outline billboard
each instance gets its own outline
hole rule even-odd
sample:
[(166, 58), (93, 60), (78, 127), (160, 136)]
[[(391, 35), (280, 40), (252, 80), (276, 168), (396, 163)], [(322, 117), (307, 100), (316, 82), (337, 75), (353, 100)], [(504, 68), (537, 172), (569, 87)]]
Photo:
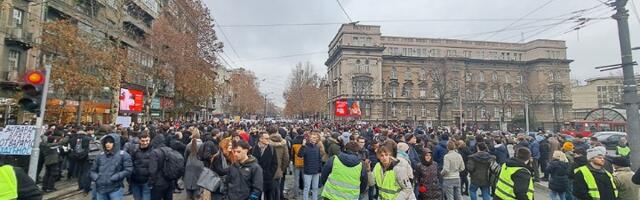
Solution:
[(355, 116), (357, 117), (362, 115), (359, 101), (345, 100), (336, 100), (335, 105), (335, 115), (339, 117), (344, 117)]
[(129, 112), (141, 112), (143, 108), (144, 102), (144, 92), (140, 90), (121, 88), (120, 91), (119, 99), (120, 105), (120, 111)]

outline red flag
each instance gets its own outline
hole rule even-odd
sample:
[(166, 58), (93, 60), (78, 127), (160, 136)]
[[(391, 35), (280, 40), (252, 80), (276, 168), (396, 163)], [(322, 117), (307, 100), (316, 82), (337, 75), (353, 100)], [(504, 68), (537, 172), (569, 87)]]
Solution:
[(347, 101), (343, 100), (337, 100), (335, 103), (335, 115), (339, 117), (349, 116), (348, 115), (349, 113), (348, 108), (349, 110)]

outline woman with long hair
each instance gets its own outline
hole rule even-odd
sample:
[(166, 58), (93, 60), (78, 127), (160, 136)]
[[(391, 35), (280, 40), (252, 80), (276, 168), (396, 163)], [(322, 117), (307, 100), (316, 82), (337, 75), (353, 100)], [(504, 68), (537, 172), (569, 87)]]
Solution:
[(568, 185), (571, 185), (569, 178), (569, 174), (571, 173), (568, 160), (565, 154), (561, 151), (557, 150), (553, 152), (552, 159), (553, 159), (546, 168), (546, 172), (550, 174), (549, 184), (549, 188), (551, 191), (550, 196), (552, 200), (566, 200), (566, 195), (565, 197), (567, 191)]
[(202, 161), (197, 158), (198, 151), (202, 145), (202, 142), (200, 138), (201, 135), (199, 130), (194, 127), (190, 127), (189, 131), (191, 134), (191, 140), (186, 149), (184, 156), (186, 159), (186, 163), (185, 172), (183, 180), (187, 195), (187, 199), (192, 200), (199, 199), (200, 193), (200, 188), (197, 184), (198, 179), (204, 167), (204, 165)]

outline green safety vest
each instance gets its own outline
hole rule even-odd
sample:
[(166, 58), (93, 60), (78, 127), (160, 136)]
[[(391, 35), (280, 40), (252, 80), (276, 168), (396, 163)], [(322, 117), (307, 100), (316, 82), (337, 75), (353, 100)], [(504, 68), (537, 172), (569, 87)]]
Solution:
[(13, 167), (9, 165), (5, 165), (1, 167), (0, 168), (0, 199), (17, 199), (18, 197), (18, 189), (16, 176)]
[[(589, 189), (588, 194), (591, 198), (595, 200), (600, 199), (600, 193), (595, 179), (589, 168), (587, 166), (583, 166), (574, 170), (574, 174), (581, 172), (587, 185), (588, 191)], [(613, 187), (615, 197), (618, 197), (618, 192), (617, 187), (613, 179), (613, 178), (612, 174), (605, 170), (606, 173), (610, 180)]]
[(396, 183), (396, 176), (394, 170), (390, 170), (384, 173), (383, 177), (383, 171), (382, 167), (380, 163), (377, 163), (374, 168), (374, 175), (376, 184), (379, 189), (379, 195), (382, 200), (395, 200), (401, 190), (400, 186)]
[(321, 196), (333, 200), (354, 200), (359, 198), (360, 190), (360, 179), (362, 171), (362, 162), (353, 167), (348, 167), (341, 162), (339, 158), (335, 156), (333, 161), (333, 165), (331, 173), (328, 177), (327, 181), (324, 186)]
[(631, 150), (628, 146), (624, 147), (617, 146), (617, 154), (623, 156), (628, 156), (630, 154)]
[[(519, 170), (524, 169), (529, 173), (531, 173), (526, 168), (520, 167), (507, 167), (506, 164), (503, 164), (500, 172), (496, 186), (495, 193), (496, 196), (503, 200), (516, 200), (516, 196), (514, 190), (514, 183), (511, 176)], [(527, 195), (529, 200), (533, 200), (534, 190), (534, 185), (532, 180), (530, 177), (529, 184), (529, 189)]]

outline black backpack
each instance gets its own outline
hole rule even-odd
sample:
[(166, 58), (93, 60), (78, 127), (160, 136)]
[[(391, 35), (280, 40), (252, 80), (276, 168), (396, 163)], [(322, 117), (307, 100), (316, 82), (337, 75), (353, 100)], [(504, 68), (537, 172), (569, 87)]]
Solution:
[(160, 151), (162, 151), (164, 155), (164, 161), (162, 169), (162, 173), (165, 178), (169, 180), (176, 180), (182, 176), (183, 176), (185, 171), (185, 167), (184, 165), (185, 161), (182, 155), (178, 152), (168, 147), (162, 147), (161, 146)]

